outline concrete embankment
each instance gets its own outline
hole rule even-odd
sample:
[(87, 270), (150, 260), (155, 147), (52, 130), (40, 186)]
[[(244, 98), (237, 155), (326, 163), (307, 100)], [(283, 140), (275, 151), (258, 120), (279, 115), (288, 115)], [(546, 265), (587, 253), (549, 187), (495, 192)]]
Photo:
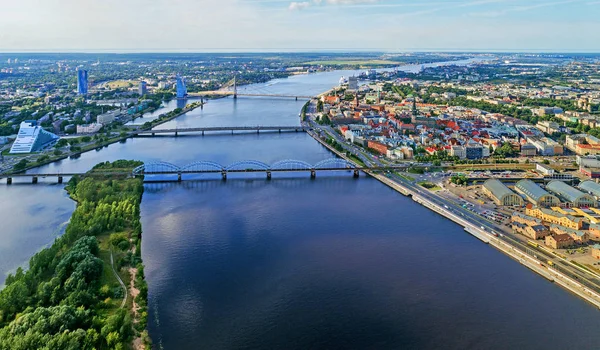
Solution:
[[(574, 293), (600, 309), (600, 294), (596, 293), (575, 280), (567, 276), (553, 268), (507, 243), (501, 239), (484, 230), (448, 209), (437, 204), (419, 195), (413, 191), (390, 179), (380, 174), (376, 174), (370, 171), (365, 171), (365, 173), (400, 193), (406, 196), (411, 196), (414, 201), (463, 227), (465, 231), (485, 243), (490, 245), (499, 250), (528, 268), (534, 272)], [(340, 157), (355, 164), (355, 162), (343, 153), (337, 150), (326, 142), (322, 140), (313, 132), (308, 132), (312, 137), (328, 149)]]

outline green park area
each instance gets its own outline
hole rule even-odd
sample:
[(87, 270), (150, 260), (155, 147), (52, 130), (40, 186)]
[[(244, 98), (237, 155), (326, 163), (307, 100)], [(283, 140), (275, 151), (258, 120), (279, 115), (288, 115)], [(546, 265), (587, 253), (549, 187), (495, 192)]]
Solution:
[[(65, 186), (71, 197), (77, 202), (77, 206), (63, 235), (49, 247), (39, 252), (30, 259), (28, 269), (19, 268), (16, 273), (7, 277), (4, 288), (0, 293), (0, 349), (130, 349), (134, 343), (143, 348), (150, 349), (150, 340), (146, 331), (147, 317), (147, 291), (141, 258), (141, 237), (140, 206), (143, 190), (143, 180), (139, 178), (119, 178), (84, 175), (80, 177), (75, 177)], [(95, 172), (108, 172), (125, 169), (129, 171), (143, 163), (132, 161), (117, 161), (112, 163), (101, 163), (94, 168)]]

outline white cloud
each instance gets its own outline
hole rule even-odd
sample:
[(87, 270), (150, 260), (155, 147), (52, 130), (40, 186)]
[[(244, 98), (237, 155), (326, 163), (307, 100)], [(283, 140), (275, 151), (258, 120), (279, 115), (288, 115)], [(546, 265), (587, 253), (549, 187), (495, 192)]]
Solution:
[(301, 10), (305, 9), (313, 5), (354, 5), (369, 4), (373, 4), (379, 2), (379, 0), (313, 0), (309, 1), (297, 2), (295, 1), (290, 3), (288, 9), (292, 11)]
[(298, 10), (302, 10), (310, 6), (311, 5), (310, 2), (306, 1), (304, 2), (291, 2), (289, 6), (289, 10), (294, 11)]

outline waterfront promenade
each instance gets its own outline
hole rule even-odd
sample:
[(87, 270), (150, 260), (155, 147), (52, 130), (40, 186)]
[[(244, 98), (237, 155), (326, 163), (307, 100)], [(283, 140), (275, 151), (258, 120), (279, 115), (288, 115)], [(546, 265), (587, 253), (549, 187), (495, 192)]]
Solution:
[[(600, 309), (600, 276), (576, 266), (564, 259), (534, 247), (530, 247), (502, 233), (499, 227), (469, 211), (395, 174), (386, 176), (379, 172), (365, 169), (365, 173), (398, 192), (413, 199), (417, 203), (431, 210), (463, 227), (465, 231), (483, 242), (492, 246), (546, 279), (559, 285), (589, 302)], [(341, 158), (356, 165), (355, 161), (344, 153), (337, 150), (321, 138), (316, 131), (308, 131), (309, 135), (322, 145)], [(337, 136), (327, 133), (330, 137), (337, 138)]]

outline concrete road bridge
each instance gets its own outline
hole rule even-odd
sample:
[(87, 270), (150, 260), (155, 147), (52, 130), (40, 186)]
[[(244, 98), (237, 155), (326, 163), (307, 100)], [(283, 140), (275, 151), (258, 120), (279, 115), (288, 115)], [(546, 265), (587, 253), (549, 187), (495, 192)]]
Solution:
[(201, 133), (202, 136), (207, 132), (217, 133), (218, 132), (230, 131), (233, 135), (235, 131), (244, 132), (254, 132), (258, 133), (263, 132), (305, 132), (313, 129), (311, 127), (301, 126), (231, 126), (229, 127), (220, 126), (216, 127), (208, 127), (186, 128), (164, 129), (142, 130), (133, 132), (132, 134), (142, 136), (151, 136), (169, 134), (176, 136), (187, 133)]

